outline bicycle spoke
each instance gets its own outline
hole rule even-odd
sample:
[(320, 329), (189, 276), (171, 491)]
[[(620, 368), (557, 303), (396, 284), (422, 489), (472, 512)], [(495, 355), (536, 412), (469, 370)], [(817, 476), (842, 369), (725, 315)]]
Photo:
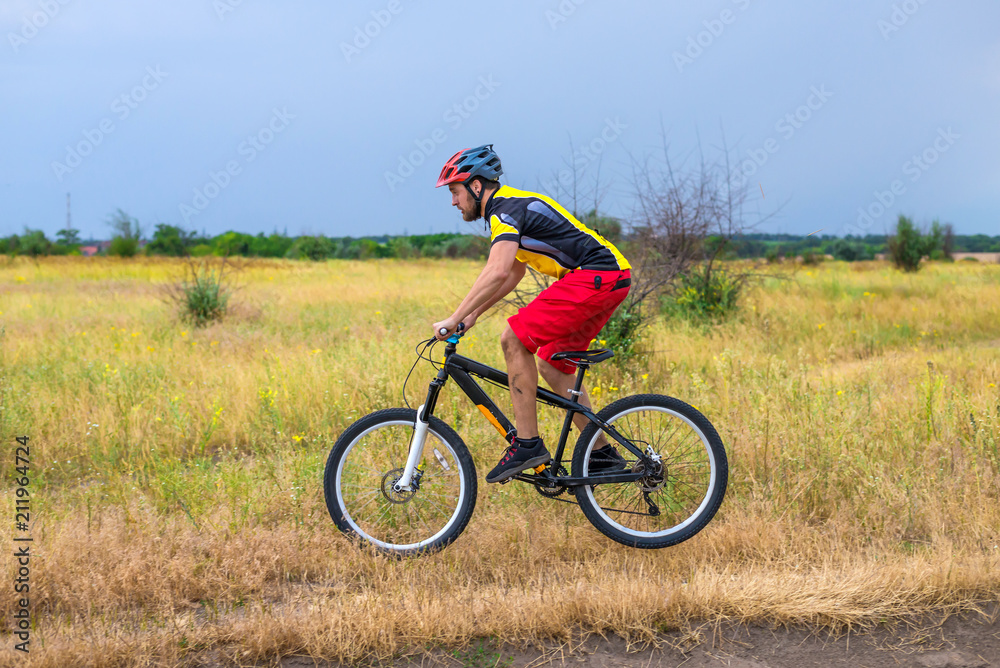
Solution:
[[(701, 505), (710, 491), (713, 469), (707, 442), (702, 435), (689, 421), (670, 411), (655, 405), (640, 405), (635, 409), (626, 411), (608, 421), (622, 436), (640, 450), (658, 455), (662, 471), (632, 483), (610, 483), (589, 487), (591, 497), (611, 524), (638, 536), (658, 534), (684, 524)], [(633, 469), (637, 463), (630, 453), (625, 454), (627, 469)], [(589, 445), (588, 453), (595, 449), (598, 436)], [(651, 505), (659, 511), (656, 515), (650, 513)], [(644, 486), (650, 487), (652, 491), (644, 492)]]

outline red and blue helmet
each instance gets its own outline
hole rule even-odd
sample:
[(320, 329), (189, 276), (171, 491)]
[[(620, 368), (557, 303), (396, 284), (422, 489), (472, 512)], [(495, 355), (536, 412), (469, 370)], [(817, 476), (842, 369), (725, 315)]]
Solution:
[(438, 187), (452, 183), (467, 183), (476, 176), (495, 182), (502, 173), (500, 159), (494, 150), (492, 143), (475, 148), (463, 149), (450, 158), (442, 169), (436, 185)]

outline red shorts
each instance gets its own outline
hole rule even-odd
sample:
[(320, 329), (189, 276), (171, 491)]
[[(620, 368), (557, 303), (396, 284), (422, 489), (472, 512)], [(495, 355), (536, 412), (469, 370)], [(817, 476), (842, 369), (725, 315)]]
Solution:
[[(599, 271), (578, 269), (567, 274), (544, 290), (530, 303), (508, 319), (511, 329), (525, 347), (562, 373), (575, 373), (576, 366), (565, 360), (552, 361), (551, 356), (557, 352), (587, 350), (589, 345), (627, 295), (629, 287), (614, 288), (619, 281), (630, 278), (630, 271)], [(599, 288), (595, 288), (596, 277), (601, 279)]]

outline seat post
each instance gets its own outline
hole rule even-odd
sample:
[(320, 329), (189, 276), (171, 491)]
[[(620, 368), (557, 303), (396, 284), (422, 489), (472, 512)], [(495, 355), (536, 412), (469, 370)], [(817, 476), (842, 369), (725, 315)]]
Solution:
[(586, 363), (580, 363), (573, 391), (573, 398), (580, 396), (582, 386), (587, 369), (590, 365)]
[[(573, 416), (573, 411), (568, 411), (565, 417), (561, 432), (556, 454), (552, 461), (550, 469), (555, 472), (561, 461), (571, 427)], [(570, 400), (580, 403), (578, 397), (581, 396), (581, 389), (586, 371), (589, 364), (581, 360), (578, 366), (578, 371), (573, 390), (570, 391)]]

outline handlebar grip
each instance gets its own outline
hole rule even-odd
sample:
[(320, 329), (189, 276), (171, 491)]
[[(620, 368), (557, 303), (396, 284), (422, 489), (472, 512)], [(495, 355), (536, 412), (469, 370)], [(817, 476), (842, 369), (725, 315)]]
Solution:
[[(460, 322), (457, 326), (455, 331), (455, 335), (460, 335), (465, 329), (464, 322)], [(440, 336), (445, 336), (448, 332), (447, 328), (439, 328), (438, 332)]]

